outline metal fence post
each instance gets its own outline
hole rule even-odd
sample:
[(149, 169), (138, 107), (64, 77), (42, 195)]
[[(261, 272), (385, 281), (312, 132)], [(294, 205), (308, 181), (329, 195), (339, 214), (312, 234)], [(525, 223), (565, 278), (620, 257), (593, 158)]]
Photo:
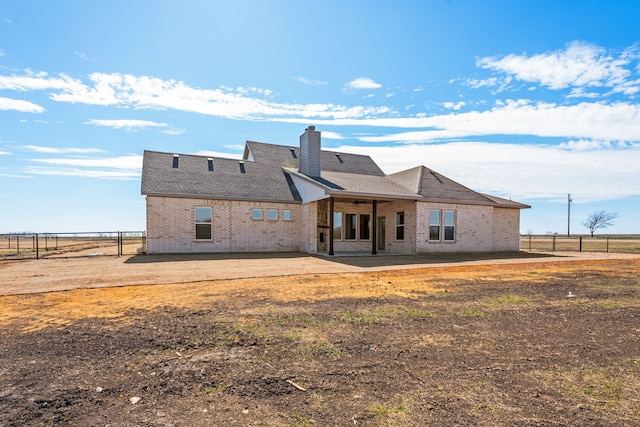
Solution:
[(583, 240), (583, 238), (581, 235), (579, 238), (579, 251), (582, 252), (583, 245), (582, 247)]
[(606, 241), (606, 252), (609, 253), (609, 236), (607, 236)]
[(18, 234), (16, 237), (17, 251), (18, 256), (20, 253), (19, 236)]
[(552, 239), (552, 251), (555, 251), (556, 249), (556, 236), (554, 235)]
[(35, 243), (36, 259), (39, 259), (39, 235), (37, 234), (35, 234)]

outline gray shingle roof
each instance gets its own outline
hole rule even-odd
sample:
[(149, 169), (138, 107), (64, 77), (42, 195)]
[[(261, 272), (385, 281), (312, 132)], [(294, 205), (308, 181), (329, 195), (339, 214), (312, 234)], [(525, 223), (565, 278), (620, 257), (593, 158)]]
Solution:
[[(180, 155), (177, 168), (173, 168), (174, 154), (152, 151), (144, 151), (141, 192), (145, 195), (241, 200), (300, 202), (301, 198), (289, 174), (298, 174), (300, 151), (298, 147), (286, 146), (246, 141), (242, 173), (239, 160), (213, 158), (213, 171), (208, 170), (208, 156)], [(322, 170), (320, 178), (305, 178), (328, 188), (331, 194), (358, 195), (385, 198), (410, 198), (418, 200), (463, 203), (520, 208), (526, 208), (530, 206), (497, 197), (478, 193), (423, 166), (389, 175), (385, 175), (375, 162), (368, 156), (322, 150)]]
[(334, 191), (337, 196), (340, 191), (348, 193), (393, 198), (418, 198), (415, 192), (391, 180), (385, 176), (368, 175), (349, 173), (322, 171), (321, 178), (333, 184), (338, 191)]
[(244, 174), (240, 168), (240, 162), (236, 160), (220, 158), (213, 158), (213, 171), (208, 171), (208, 156), (180, 155), (177, 168), (172, 168), (174, 154), (150, 151), (145, 151), (143, 159), (142, 186), (142, 194), (149, 195), (161, 195), (165, 196), (214, 198), (234, 200), (249, 200), (295, 202), (301, 201), (296, 190), (292, 191), (292, 186), (289, 178), (280, 167), (275, 167), (271, 164), (247, 161), (244, 162)]
[[(321, 155), (321, 163), (322, 171), (331, 172), (338, 172), (377, 176), (384, 176), (385, 174), (371, 158), (370, 156), (345, 153), (339, 153), (331, 151), (322, 150)], [(298, 147), (271, 144), (247, 141), (244, 156), (247, 159), (251, 158), (257, 161), (262, 162), (266, 161), (278, 166), (295, 169), (299, 168), (300, 151)]]
[(491, 200), (476, 192), (434, 171), (423, 166), (419, 166), (396, 174), (389, 175), (389, 178), (406, 186), (428, 200), (440, 200), (481, 203), (482, 204), (494, 204)]

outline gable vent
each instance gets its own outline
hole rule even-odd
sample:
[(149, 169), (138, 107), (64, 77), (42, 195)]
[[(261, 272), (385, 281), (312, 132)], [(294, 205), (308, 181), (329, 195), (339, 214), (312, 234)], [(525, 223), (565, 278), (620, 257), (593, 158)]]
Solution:
[(245, 172), (246, 174), (245, 165), (244, 161), (239, 161), (239, 165), (240, 173), (244, 174)]
[(208, 167), (208, 171), (212, 171), (211, 172), (214, 170), (213, 159), (214, 158), (209, 158), (207, 159)]
[(174, 154), (173, 157), (173, 162), (172, 167), (175, 169), (177, 169), (179, 165), (179, 156), (178, 154)]

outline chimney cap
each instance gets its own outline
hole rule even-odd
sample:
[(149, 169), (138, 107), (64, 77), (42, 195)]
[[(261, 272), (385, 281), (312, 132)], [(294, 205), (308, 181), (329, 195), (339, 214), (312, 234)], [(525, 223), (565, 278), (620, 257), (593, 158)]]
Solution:
[(311, 131), (315, 131), (315, 126), (310, 126), (305, 130)]

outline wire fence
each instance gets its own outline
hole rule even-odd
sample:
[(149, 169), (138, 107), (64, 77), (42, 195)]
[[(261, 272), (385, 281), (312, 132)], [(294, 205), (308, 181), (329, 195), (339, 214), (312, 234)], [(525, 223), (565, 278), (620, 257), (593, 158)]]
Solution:
[[(22, 233), (0, 234), (0, 260), (54, 258), (84, 257), (97, 256), (118, 256), (142, 254), (146, 253), (146, 233), (142, 231), (112, 231), (108, 232), (43, 233)], [(550, 252), (557, 251), (603, 252), (622, 253), (640, 253), (640, 235), (604, 235), (592, 237), (587, 235), (564, 236), (558, 235), (521, 235), (521, 250)]]
[(581, 235), (570, 236), (552, 235), (521, 235), (521, 249), (533, 251), (568, 251), (591, 252), (633, 253), (640, 253), (640, 235), (603, 235), (599, 236)]
[(99, 256), (119, 256), (146, 253), (146, 233), (142, 231), (114, 231), (110, 232), (86, 232), (64, 233), (26, 233), (0, 234), (0, 260), (7, 259), (25, 259), (58, 258)]

